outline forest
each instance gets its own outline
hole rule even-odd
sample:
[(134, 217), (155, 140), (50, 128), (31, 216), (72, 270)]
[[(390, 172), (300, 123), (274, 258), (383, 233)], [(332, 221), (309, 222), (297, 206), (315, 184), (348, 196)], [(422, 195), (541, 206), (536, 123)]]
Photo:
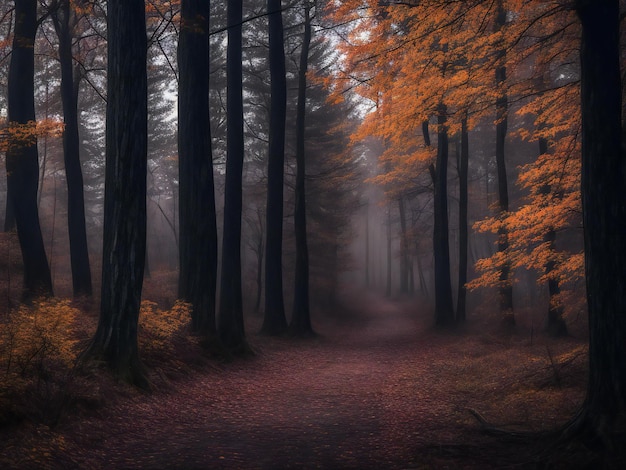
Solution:
[(0, 468), (73, 468), (373, 468), (624, 468), (626, 464), (626, 163), (626, 0), (605, 0), (15, 0), (0, 3), (0, 299)]

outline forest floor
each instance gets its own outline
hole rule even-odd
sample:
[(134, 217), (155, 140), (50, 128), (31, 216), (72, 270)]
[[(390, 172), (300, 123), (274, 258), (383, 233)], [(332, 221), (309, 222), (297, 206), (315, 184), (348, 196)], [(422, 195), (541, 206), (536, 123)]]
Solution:
[(460, 468), (584, 468), (593, 464), (593, 456), (580, 449), (561, 448), (550, 452), (543, 437), (488, 436), (470, 410), (474, 410), (495, 424), (514, 431), (544, 431), (554, 429), (572, 417), (584, 397), (586, 350), (584, 338), (551, 339), (520, 333), (505, 335), (476, 326), (469, 330), (444, 333), (432, 329), (430, 313), (407, 301), (392, 301), (373, 294), (352, 291), (342, 301), (351, 308), (325, 318), (313, 318), (318, 337), (306, 340), (257, 336), (261, 318), (251, 317), (246, 328), (255, 356), (226, 363), (207, 361), (148, 394), (117, 385), (115, 398), (101, 397), (105, 404), (94, 410), (70, 413), (55, 427), (24, 424), (0, 432), (0, 468), (83, 468), (87, 469), (146, 468), (268, 469), (289, 468), (419, 469)]

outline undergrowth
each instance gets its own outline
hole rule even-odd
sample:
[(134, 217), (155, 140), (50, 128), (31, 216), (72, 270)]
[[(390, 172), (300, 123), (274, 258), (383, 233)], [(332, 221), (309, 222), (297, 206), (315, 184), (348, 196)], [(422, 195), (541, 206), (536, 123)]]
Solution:
[[(74, 405), (84, 405), (90, 408), (100, 408), (112, 394), (110, 380), (90, 366), (80, 362), (80, 356), (96, 328), (96, 317), (78, 309), (70, 300), (38, 300), (28, 306), (22, 305), (0, 316), (0, 428), (26, 421), (55, 426), (65, 412)], [(189, 335), (190, 309), (188, 305), (177, 301), (171, 309), (160, 309), (155, 302), (143, 301), (140, 312), (138, 336), (141, 357), (154, 376), (153, 382), (168, 382), (172, 376), (186, 373), (185, 359), (197, 353), (198, 339)]]
[(28, 417), (36, 421), (53, 422), (57, 420), (65, 400), (65, 392), (74, 375), (77, 356), (79, 352), (78, 341), (75, 328), (81, 313), (66, 300), (35, 301), (31, 306), (21, 306), (8, 312), (1, 320), (2, 324), (0, 332), (0, 366), (3, 378), (0, 388), (0, 408), (3, 412), (0, 419), (0, 425), (9, 423)]

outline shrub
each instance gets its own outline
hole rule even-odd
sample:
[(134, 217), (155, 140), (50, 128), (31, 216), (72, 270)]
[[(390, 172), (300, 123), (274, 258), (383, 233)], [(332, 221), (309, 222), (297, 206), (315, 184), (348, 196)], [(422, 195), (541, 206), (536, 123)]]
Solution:
[(37, 414), (43, 420), (57, 420), (64, 402), (65, 390), (73, 375), (78, 353), (76, 329), (79, 311), (71, 306), (68, 300), (44, 300), (35, 302), (29, 306), (22, 306), (9, 312), (0, 319), (0, 369), (3, 379), (0, 385), (0, 410), (5, 411), (5, 421), (12, 421), (27, 415)]
[(142, 301), (139, 322), (139, 346), (142, 355), (165, 357), (173, 355), (175, 352), (177, 342), (183, 341), (187, 338), (186, 334), (190, 321), (190, 305), (178, 300), (170, 310), (160, 310), (155, 302), (146, 300)]

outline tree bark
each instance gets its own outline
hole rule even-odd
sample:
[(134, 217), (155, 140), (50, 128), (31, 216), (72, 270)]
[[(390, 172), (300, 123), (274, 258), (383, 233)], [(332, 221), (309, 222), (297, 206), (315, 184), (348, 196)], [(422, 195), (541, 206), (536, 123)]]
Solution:
[[(496, 87), (501, 91), (496, 103), (496, 161), (498, 180), (499, 217), (503, 218), (509, 209), (508, 187), (505, 156), (505, 145), (508, 123), (508, 97), (505, 89), (506, 75), (506, 68), (505, 61), (506, 51), (503, 49), (497, 52), (499, 65), (496, 67), (495, 76)], [(503, 225), (498, 231), (498, 251), (505, 254), (506, 260), (501, 267), (499, 279), (500, 283), (499, 294), (500, 311), (503, 315), (503, 322), (507, 325), (515, 325), (513, 310), (513, 291), (511, 279), (511, 269), (507, 254), (509, 245), (508, 236), (508, 231)], [(499, 0), (497, 6), (496, 31), (500, 30), (506, 23), (506, 12), (502, 0)]]
[(392, 293), (392, 238), (391, 221), (391, 209), (388, 205), (387, 210), (386, 237), (387, 258), (386, 273), (386, 297), (390, 298)]
[[(559, 281), (551, 275), (556, 266), (556, 262), (551, 258), (545, 265), (545, 274), (548, 278), (549, 305), (546, 326), (546, 330), (548, 334), (555, 337), (567, 335), (567, 327), (563, 317), (563, 308), (559, 300), (560, 288)], [(554, 254), (556, 241), (556, 232), (551, 226), (544, 237), (544, 241), (548, 243), (548, 250), (550, 254)], [(548, 141), (544, 138), (539, 138), (539, 155), (543, 155), (548, 153)], [(546, 184), (540, 189), (544, 195), (549, 195), (551, 191), (550, 185)]]
[(438, 145), (434, 191), (434, 224), (433, 237), (435, 284), (435, 325), (444, 327), (452, 325), (454, 321), (454, 310), (452, 298), (450, 267), (447, 196), (448, 138), (446, 120), (446, 106), (441, 103), (438, 115)]
[(294, 224), (296, 243), (296, 261), (293, 312), (289, 327), (291, 333), (297, 336), (310, 336), (314, 334), (310, 317), (309, 288), (309, 260), (307, 239), (306, 198), (305, 184), (306, 168), (305, 148), (306, 112), (306, 94), (310, 44), (312, 36), (311, 19), (310, 13), (311, 5), (307, 0), (304, 7), (305, 18), (303, 39), (301, 49), (298, 76), (298, 94), (296, 124), (296, 176)]
[(266, 226), (265, 284), (265, 306), (264, 319), (261, 332), (268, 335), (282, 334), (287, 328), (283, 296), (282, 250), (283, 214), (283, 193), (286, 105), (287, 99), (283, 25), (280, 0), (267, 0), (269, 31), (269, 61), (271, 89), (267, 195)]
[(117, 376), (140, 387), (149, 386), (140, 362), (137, 341), (137, 329), (143, 281), (146, 246), (146, 187), (147, 165), (147, 92), (146, 61), (147, 47), (144, 2), (140, 0), (109, 0), (107, 10), (108, 36), (106, 158), (101, 304), (98, 328), (87, 354), (105, 361)]
[(586, 277), (590, 340), (589, 353), (589, 379), (586, 400), (578, 422), (604, 445), (622, 446), (622, 440), (612, 435), (618, 425), (623, 425), (626, 417), (626, 246), (623, 241), (626, 230), (626, 202), (623, 191), (626, 186), (626, 157), (620, 146), (621, 132), (621, 96), (619, 38), (619, 5), (617, 0), (577, 1), (577, 11), (582, 24), (581, 63), (582, 149), (582, 192)]
[(468, 253), (468, 171), (469, 147), (467, 117), (463, 117), (461, 125), (461, 136), (460, 151), (457, 164), (459, 180), (459, 262), (457, 303), (456, 322), (463, 323), (466, 319), (466, 299), (467, 291), (466, 287), (467, 277)]
[(209, 26), (210, 0), (183, 0), (181, 4), (181, 23), (178, 50), (179, 82), (178, 117), (179, 183), (179, 297), (192, 305), (192, 329), (206, 337), (215, 337), (217, 333), (215, 312), (217, 271), (217, 233), (209, 107)]
[[(52, 296), (53, 292), (50, 270), (44, 247), (37, 207), (37, 196), (39, 173), (37, 141), (35, 130), (34, 77), (34, 44), (37, 27), (37, 0), (15, 1), (15, 28), (8, 80), (8, 117), (9, 127), (32, 127), (25, 138), (11, 138), (6, 154), (7, 187), (8, 201), (14, 214), (24, 267), (23, 300), (29, 301), (39, 296)], [(7, 210), (7, 218), (6, 222), (10, 222), (11, 210)]]
[(257, 262), (257, 274), (256, 278), (257, 290), (255, 305), (255, 312), (259, 312), (262, 297), (263, 285), (263, 264), (264, 250), (263, 235), (259, 233), (259, 239), (256, 246)]
[(86, 228), (83, 187), (83, 178), (80, 159), (80, 145), (78, 119), (78, 81), (74, 74), (72, 51), (73, 27), (71, 23), (72, 11), (69, 0), (65, 0), (53, 14), (53, 21), (59, 41), (59, 57), (61, 69), (61, 95), (65, 127), (63, 135), (64, 161), (67, 184), (68, 216), (68, 229), (70, 245), (70, 254), (74, 297), (92, 296), (92, 286)]
[(225, 346), (235, 353), (243, 353), (249, 350), (245, 337), (242, 297), (241, 254), (242, 179), (244, 152), (244, 131), (242, 77), (242, 17), (243, 11), (242, 0), (229, 0), (227, 6), (228, 41), (227, 50), (227, 153), (224, 202), (224, 213), (219, 314), (218, 313), (218, 334)]
[(370, 253), (369, 230), (369, 201), (365, 206), (365, 287), (368, 288), (370, 287)]
[(408, 240), (405, 205), (402, 195), (400, 195), (398, 201), (401, 232), (400, 245), (400, 254), (401, 258), (400, 271), (400, 292), (404, 294), (409, 294), (409, 265), (408, 244)]

